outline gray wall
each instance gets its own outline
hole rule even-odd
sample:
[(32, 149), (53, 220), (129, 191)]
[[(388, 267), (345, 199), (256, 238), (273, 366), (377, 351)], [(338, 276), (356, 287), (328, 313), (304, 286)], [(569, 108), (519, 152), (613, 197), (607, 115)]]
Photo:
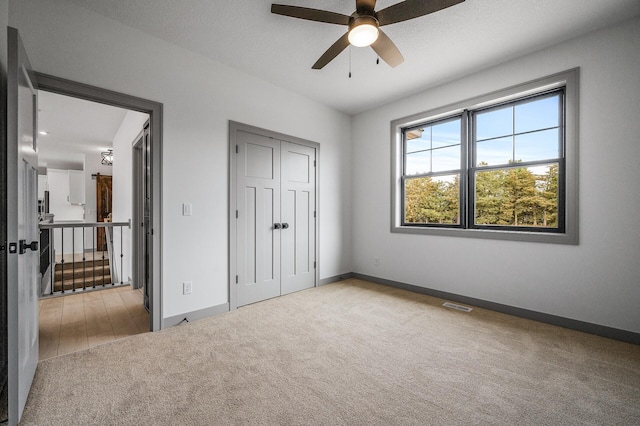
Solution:
[[(634, 332), (640, 332), (640, 228), (633, 225), (635, 212), (640, 210), (640, 194), (634, 184), (640, 180), (637, 112), (640, 108), (640, 50), (635, 40), (640, 39), (640, 21), (636, 19), (517, 59), (353, 117), (348, 116), (93, 13), (61, 0), (10, 0), (10, 23), (20, 30), (34, 66), (38, 71), (164, 103), (163, 278), (163, 316), (167, 318), (227, 303), (227, 208), (228, 180), (227, 123), (230, 119), (321, 143), (320, 174), (321, 279), (351, 271)], [(390, 173), (389, 121), (572, 68), (581, 67), (580, 108), (580, 246), (569, 246), (393, 234), (389, 233)], [(182, 217), (180, 207), (183, 202), (193, 203), (194, 216)], [(181, 295), (182, 281), (193, 281), (194, 295)], [(210, 246), (193, 247), (198, 241), (211, 241)]]
[[(64, 0), (10, 0), (10, 24), (19, 29), (36, 71), (164, 103), (163, 153), (162, 230), (163, 317), (167, 318), (228, 303), (228, 121), (232, 120), (321, 143), (320, 180), (321, 201), (319, 219), (322, 235), (320, 245), (320, 277), (325, 278), (351, 271), (351, 242), (348, 230), (350, 221), (350, 148), (351, 121), (349, 116), (258, 79), (99, 15)], [(181, 215), (181, 203), (193, 203), (193, 215), (187, 217)], [(183, 281), (193, 281), (193, 295), (182, 295)]]
[[(639, 180), (640, 136), (640, 79), (638, 73), (640, 66), (640, 20), (636, 19), (523, 57), (353, 117), (353, 260), (355, 272), (446, 292), (633, 332), (640, 332), (640, 229), (635, 223), (640, 204)], [(436, 108), (580, 66), (579, 183), (580, 245), (574, 246), (390, 233), (390, 120)], [(380, 258), (380, 266), (374, 266), (373, 258)]]

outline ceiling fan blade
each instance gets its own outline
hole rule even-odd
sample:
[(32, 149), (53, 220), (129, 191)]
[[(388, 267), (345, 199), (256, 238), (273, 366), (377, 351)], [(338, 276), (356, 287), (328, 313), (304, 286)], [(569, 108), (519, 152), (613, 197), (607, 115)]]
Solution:
[(349, 25), (351, 19), (349, 16), (333, 12), (309, 8), (277, 4), (272, 4), (271, 9), (271, 13), (287, 16), (308, 20), (320, 22), (344, 25)]
[(360, 13), (364, 11), (372, 12), (375, 10), (376, 0), (356, 0), (356, 10), (359, 14)]
[(318, 60), (312, 67), (312, 69), (321, 69), (331, 61), (349, 45), (348, 37), (348, 33), (346, 33), (331, 46)]
[(456, 5), (465, 0), (407, 0), (388, 7), (377, 12), (377, 17), (380, 26), (387, 25), (408, 20), (422, 16)]
[(379, 29), (379, 34), (378, 38), (371, 46), (378, 55), (381, 58), (389, 65), (394, 68), (405, 61), (402, 55), (399, 50), (387, 35), (383, 31)]

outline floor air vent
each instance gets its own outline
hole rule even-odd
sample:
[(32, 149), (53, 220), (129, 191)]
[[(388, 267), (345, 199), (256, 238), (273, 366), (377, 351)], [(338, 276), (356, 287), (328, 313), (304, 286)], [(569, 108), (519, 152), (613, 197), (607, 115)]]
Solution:
[(443, 303), (444, 308), (445, 307), (454, 309), (465, 312), (471, 312), (472, 310), (472, 308), (465, 306), (460, 305), (449, 302), (447, 302)]

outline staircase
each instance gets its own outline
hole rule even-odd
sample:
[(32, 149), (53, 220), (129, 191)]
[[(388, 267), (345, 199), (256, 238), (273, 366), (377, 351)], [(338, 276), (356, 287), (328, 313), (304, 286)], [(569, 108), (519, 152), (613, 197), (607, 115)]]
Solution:
[[(123, 281), (122, 276), (124, 261), (123, 244), (130, 232), (129, 222), (108, 222), (84, 223), (73, 223), (40, 223), (41, 238), (43, 234), (49, 239), (41, 244), (43, 250), (40, 254), (41, 259), (41, 268), (40, 297), (47, 297), (56, 296), (69, 291), (97, 290), (113, 286), (129, 285), (129, 281)], [(101, 233), (101, 240), (107, 240), (102, 243), (95, 237)]]
[(88, 260), (81, 260), (57, 262), (55, 266), (54, 279), (54, 292), (74, 290), (89, 288), (100, 287), (112, 284), (109, 260), (105, 253), (105, 258), (102, 257)]

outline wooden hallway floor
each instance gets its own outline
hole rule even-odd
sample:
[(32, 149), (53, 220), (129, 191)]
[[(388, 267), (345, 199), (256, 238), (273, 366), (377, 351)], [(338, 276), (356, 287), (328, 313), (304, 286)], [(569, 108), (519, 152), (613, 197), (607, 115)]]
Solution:
[(81, 350), (129, 336), (149, 331), (149, 316), (143, 305), (143, 298), (141, 290), (133, 290), (129, 285), (110, 289), (69, 295), (60, 297), (41, 299), (39, 303), (39, 335), (40, 343), (39, 348), (41, 360)]

